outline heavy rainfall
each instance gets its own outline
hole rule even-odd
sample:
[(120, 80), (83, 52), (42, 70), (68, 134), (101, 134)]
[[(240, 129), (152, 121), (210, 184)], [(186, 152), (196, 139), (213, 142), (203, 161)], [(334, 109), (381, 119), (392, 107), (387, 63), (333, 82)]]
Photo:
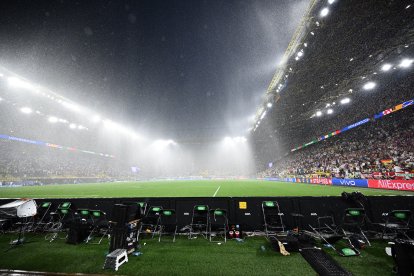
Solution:
[(258, 107), (262, 101), (269, 82), (282, 59), (285, 50), (308, 5), (307, 1), (263, 1), (259, 2), (219, 1), (178, 1), (102, 2), (62, 1), (38, 3), (1, 2), (1, 20), (0, 33), (3, 41), (0, 47), (1, 134), (15, 138), (1, 139), (2, 171), (2, 176), (55, 176), (125, 178), (179, 177), (207, 175), (218, 176), (253, 176), (255, 171), (250, 134)]

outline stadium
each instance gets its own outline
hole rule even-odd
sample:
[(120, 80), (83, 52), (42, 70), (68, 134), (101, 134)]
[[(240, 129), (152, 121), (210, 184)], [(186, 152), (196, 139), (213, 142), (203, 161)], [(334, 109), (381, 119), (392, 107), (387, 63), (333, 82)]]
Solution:
[(6, 1), (0, 2), (0, 39), (0, 251), (0, 274), (5, 275), (400, 275), (414, 275), (414, 193), (414, 2), (393, 0), (191, 1)]

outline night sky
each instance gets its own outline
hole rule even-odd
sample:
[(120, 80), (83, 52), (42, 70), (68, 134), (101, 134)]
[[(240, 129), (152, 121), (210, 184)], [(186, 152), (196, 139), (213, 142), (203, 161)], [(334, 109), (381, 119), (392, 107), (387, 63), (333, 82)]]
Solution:
[(153, 1), (18, 1), (0, 1), (0, 64), (20, 75), (44, 86), (83, 105), (95, 109), (113, 120), (125, 123), (155, 136), (179, 139), (217, 138), (229, 135), (245, 135), (252, 123), (248, 120), (255, 112), (297, 25), (308, 4), (306, 0), (224, 1)]

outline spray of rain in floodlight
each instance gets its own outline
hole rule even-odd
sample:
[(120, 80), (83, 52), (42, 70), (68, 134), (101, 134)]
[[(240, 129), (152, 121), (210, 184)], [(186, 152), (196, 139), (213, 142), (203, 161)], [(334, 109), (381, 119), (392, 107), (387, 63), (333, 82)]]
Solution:
[(48, 120), (50, 123), (54, 123), (58, 122), (58, 118), (53, 116), (50, 116), (48, 119)]
[(115, 130), (116, 126), (115, 123), (110, 120), (104, 120), (103, 123), (104, 123), (104, 127), (111, 130)]
[(316, 116), (320, 117), (321, 115), (322, 117), (322, 112), (321, 111), (317, 111), (316, 114)]
[(374, 88), (375, 88), (376, 84), (375, 82), (366, 82), (368, 83), (364, 84), (363, 89), (366, 90), (370, 90)]
[(327, 16), (329, 13), (329, 9), (325, 7), (325, 8), (322, 9), (320, 13), (320, 16), (323, 17)]
[(227, 143), (232, 142), (232, 138), (228, 137), (225, 137), (224, 139), (224, 143), (225, 142)]
[(168, 141), (167, 139), (167, 144), (170, 145), (176, 145), (178, 144), (174, 141), (170, 139)]
[(327, 112), (327, 114), (332, 114), (333, 113), (333, 109), (328, 109)]
[(346, 104), (350, 102), (350, 98), (345, 98), (341, 100), (340, 103), (342, 104)]
[(31, 108), (27, 107), (23, 107), (19, 110), (23, 113), (26, 114), (31, 114), (33, 112)]
[(403, 59), (399, 65), (399, 67), (403, 68), (407, 68), (411, 66), (411, 65), (414, 61), (413, 59)]
[[(80, 112), (81, 111), (79, 106), (78, 106), (75, 104), (64, 101), (63, 100), (61, 104), (67, 108), (71, 110), (76, 112)], [(53, 100), (53, 97), (52, 98)]]
[(26, 81), (20, 79), (16, 77), (10, 77), (9, 76), (8, 81), (9, 86), (18, 88), (22, 88), (26, 89), (31, 90), (35, 88), (33, 85)]
[(392, 68), (392, 64), (384, 64), (381, 68), (381, 70), (385, 72), (390, 70)]
[(101, 119), (99, 115), (96, 115), (92, 117), (91, 120), (93, 123), (97, 123), (101, 121)]

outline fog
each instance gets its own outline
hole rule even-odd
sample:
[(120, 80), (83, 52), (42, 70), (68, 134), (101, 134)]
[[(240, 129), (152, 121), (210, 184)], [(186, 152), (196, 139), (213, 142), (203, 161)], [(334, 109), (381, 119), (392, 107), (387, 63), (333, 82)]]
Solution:
[[(28, 157), (33, 147), (51, 144), (57, 153), (68, 152), (69, 163), (76, 163), (76, 158), (85, 160), (86, 166), (99, 167), (98, 163), (105, 163), (105, 168), (119, 168), (135, 177), (171, 177), (195, 175), (238, 176), (249, 177), (256, 170), (250, 135), (256, 111), (263, 102), (263, 96), (285, 50), (308, 4), (305, 0), (284, 1), (225, 2), (217, 1), (141, 1), (136, 3), (103, 1), (97, 3), (47, 2), (23, 6), (19, 1), (0, 4), (0, 16), (5, 19), (0, 28), (0, 90), (1, 134), (4, 140), (28, 139), (33, 142), (16, 141), (6, 147), (10, 154), (23, 150)], [(37, 166), (55, 166), (42, 157), (43, 152), (36, 150)]]
[(145, 142), (136, 148), (130, 159), (140, 170), (140, 174), (145, 177), (175, 177), (198, 176), (219, 176), (250, 177), (254, 172), (254, 165), (252, 153), (249, 143), (244, 139), (236, 137), (232, 139), (228, 137), (220, 141), (212, 142), (205, 144), (178, 144), (170, 140), (159, 140), (148, 143)]

